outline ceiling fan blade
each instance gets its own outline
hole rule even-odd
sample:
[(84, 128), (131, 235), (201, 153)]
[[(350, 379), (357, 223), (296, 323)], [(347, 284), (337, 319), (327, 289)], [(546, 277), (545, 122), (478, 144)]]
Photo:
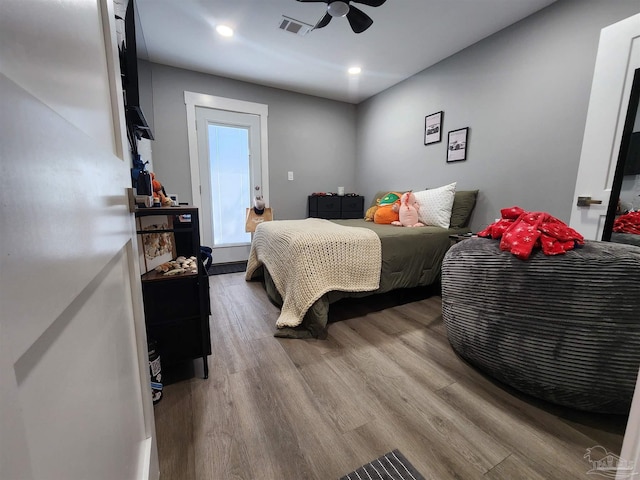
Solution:
[(355, 3), (363, 4), (365, 5), (373, 7), (378, 7), (385, 3), (387, 1), (385, 0), (349, 0)]
[(373, 20), (366, 14), (364, 12), (353, 6), (351, 6), (347, 15), (347, 18), (351, 26), (352, 30), (356, 33), (362, 33), (367, 29), (373, 24)]
[(315, 29), (322, 28), (329, 24), (329, 23), (333, 17), (328, 13), (316, 24)]

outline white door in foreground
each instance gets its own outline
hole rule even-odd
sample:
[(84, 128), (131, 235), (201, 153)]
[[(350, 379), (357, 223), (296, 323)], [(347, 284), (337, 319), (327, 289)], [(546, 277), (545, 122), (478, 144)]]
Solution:
[(133, 217), (128, 210), (126, 187), (131, 187), (115, 29), (113, 0), (59, 0), (54, 2), (25, 0), (0, 3), (0, 160), (2, 167), (0, 231), (0, 479), (125, 480), (159, 478), (143, 313)]

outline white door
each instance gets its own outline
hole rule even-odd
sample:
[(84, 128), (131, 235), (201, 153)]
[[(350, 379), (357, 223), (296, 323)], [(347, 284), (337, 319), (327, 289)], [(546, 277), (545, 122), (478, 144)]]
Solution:
[[(635, 70), (640, 67), (640, 14), (617, 23), (602, 30), (598, 49), (581, 155), (570, 222), (571, 226), (589, 239), (602, 239), (603, 229), (610, 200), (613, 183)], [(599, 202), (586, 206), (577, 206), (579, 197), (586, 197)]]
[(114, 7), (111, 0), (61, 0), (54, 2), (25, 0), (0, 3), (0, 160), (1, 169), (0, 216), (0, 479), (91, 479), (118, 480), (159, 478), (143, 314), (133, 218), (128, 210), (126, 190), (131, 184), (123, 123), (124, 119), (116, 43)]
[(250, 252), (251, 234), (245, 231), (246, 208), (251, 206), (256, 193), (261, 193), (262, 187), (261, 182), (260, 119), (258, 115), (234, 112), (203, 107), (196, 107), (196, 115), (201, 194), (202, 227), (204, 244), (213, 248), (213, 263), (226, 263), (247, 260)]
[[(587, 118), (570, 225), (590, 240), (601, 240), (615, 172), (634, 73), (640, 66), (640, 13), (606, 28), (601, 33)], [(640, 464), (640, 375), (635, 390), (620, 458), (634, 463), (637, 469)], [(578, 196), (590, 197), (594, 200), (601, 200), (602, 204), (580, 207), (576, 206)], [(619, 474), (619, 478), (627, 478), (626, 475)]]

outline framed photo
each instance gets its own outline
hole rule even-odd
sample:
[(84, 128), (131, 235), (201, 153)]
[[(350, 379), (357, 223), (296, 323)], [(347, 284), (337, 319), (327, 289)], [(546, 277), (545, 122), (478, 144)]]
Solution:
[(425, 131), (424, 144), (426, 145), (439, 142), (442, 140), (441, 129), (442, 129), (443, 111), (442, 111), (431, 114), (425, 117)]
[(453, 162), (466, 160), (468, 144), (467, 140), (468, 138), (468, 132), (469, 128), (467, 127), (461, 129), (450, 131), (448, 132), (447, 153), (447, 162)]

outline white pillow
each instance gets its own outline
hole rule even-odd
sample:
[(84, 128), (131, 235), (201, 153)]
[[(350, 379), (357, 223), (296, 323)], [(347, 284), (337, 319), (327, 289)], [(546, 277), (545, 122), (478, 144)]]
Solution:
[(431, 226), (436, 226), (449, 229), (450, 223), (451, 213), (455, 195), (456, 182), (437, 188), (422, 191), (414, 192), (416, 199), (419, 204), (419, 220), (426, 225)]

